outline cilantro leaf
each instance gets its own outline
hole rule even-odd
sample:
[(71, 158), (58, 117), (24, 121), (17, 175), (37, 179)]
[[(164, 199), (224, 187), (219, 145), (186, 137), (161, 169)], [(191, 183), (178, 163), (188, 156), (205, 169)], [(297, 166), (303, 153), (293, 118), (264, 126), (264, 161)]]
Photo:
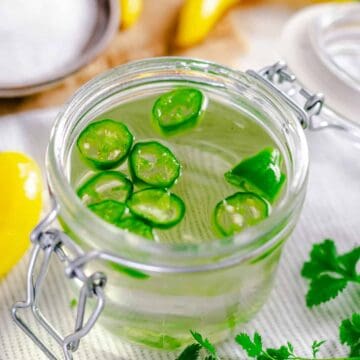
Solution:
[(351, 318), (343, 320), (339, 328), (340, 332), (340, 339), (341, 343), (350, 346), (350, 357), (360, 356), (360, 313), (354, 313)]
[(356, 270), (358, 261), (360, 260), (360, 246), (355, 248), (351, 251), (340, 256), (339, 257), (339, 261), (341, 265), (346, 271), (349, 277), (356, 279), (358, 275)]
[(329, 239), (325, 239), (323, 243), (314, 244), (310, 254), (310, 261), (305, 263), (301, 272), (302, 276), (306, 278), (311, 279), (321, 274), (324, 270), (328, 271), (337, 269), (337, 260), (336, 262), (337, 253), (335, 245), (333, 241)]
[(321, 341), (317, 341), (315, 340), (312, 344), (312, 346), (311, 346), (313, 358), (316, 359), (317, 355), (317, 354), (320, 350), (320, 347), (326, 342), (325, 340)]
[(195, 343), (186, 347), (182, 352), (177, 358), (176, 360), (197, 360), (199, 359), (200, 351), (202, 347), (200, 344), (196, 343)]
[(274, 360), (270, 355), (265, 352), (264, 353), (256, 357), (256, 360)]
[(347, 284), (347, 280), (342, 278), (335, 278), (328, 275), (321, 275), (321, 276), (311, 281), (310, 286), (308, 292), (306, 296), (306, 303), (308, 307), (312, 307), (312, 306), (320, 304), (336, 297), (340, 292), (344, 290)]
[(292, 355), (289, 350), (287, 346), (282, 346), (278, 349), (268, 348), (265, 352), (269, 355), (271, 359), (278, 360), (286, 360), (291, 358), (290, 356)]
[(213, 344), (211, 344), (209, 340), (207, 338), (203, 338), (202, 335), (196, 332), (192, 331), (190, 331), (193, 337), (197, 342), (203, 348), (209, 353), (208, 360), (215, 360), (218, 358), (216, 350)]
[(344, 290), (349, 282), (360, 283), (360, 274), (358, 274), (356, 268), (357, 264), (360, 259), (360, 247), (356, 247), (347, 253), (339, 255), (333, 240), (328, 239), (323, 242), (314, 245), (310, 254), (310, 260), (304, 263), (303, 267), (301, 272), (302, 276), (310, 280), (310, 286), (306, 298), (307, 307), (311, 307), (326, 302), (336, 297), (340, 292)]
[(293, 354), (294, 348), (293, 346), (289, 341), (286, 346), (284, 345), (277, 349), (269, 348), (265, 350), (263, 349), (262, 340), (261, 336), (256, 332), (254, 335), (253, 341), (248, 334), (244, 333), (239, 334), (235, 337), (235, 341), (240, 345), (250, 358), (254, 358), (258, 360), (284, 360), (293, 359), (297, 357)]
[(262, 339), (260, 335), (256, 332), (254, 335), (254, 340), (251, 340), (250, 336), (248, 334), (244, 333), (239, 334), (235, 337), (235, 341), (246, 351), (249, 357), (254, 357), (259, 356), (262, 352)]

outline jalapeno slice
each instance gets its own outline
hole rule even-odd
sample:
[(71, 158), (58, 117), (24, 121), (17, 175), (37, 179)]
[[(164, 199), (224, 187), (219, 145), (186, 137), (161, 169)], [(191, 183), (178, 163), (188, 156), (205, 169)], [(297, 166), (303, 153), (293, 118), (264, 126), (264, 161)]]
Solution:
[(123, 229), (135, 234), (151, 240), (154, 240), (154, 238), (151, 226), (145, 223), (142, 220), (132, 216), (128, 217), (126, 217), (118, 221), (115, 225), (122, 229)]
[(88, 206), (91, 211), (92, 211), (104, 220), (108, 222), (108, 223), (115, 224), (121, 219), (125, 211), (126, 207), (126, 205), (117, 201), (111, 200), (104, 200), (104, 201), (94, 204)]
[(231, 184), (259, 194), (272, 202), (276, 199), (286, 179), (286, 175), (281, 171), (282, 157), (279, 150), (269, 147), (250, 157), (243, 160), (232, 169), (224, 175), (226, 180)]
[(82, 156), (93, 166), (99, 169), (109, 169), (115, 167), (125, 160), (131, 148), (133, 141), (133, 136), (124, 124), (110, 119), (105, 119), (90, 124), (82, 131), (77, 141), (77, 146)]
[(247, 227), (252, 226), (269, 216), (269, 205), (266, 200), (254, 193), (248, 192), (238, 192), (220, 201), (214, 209), (213, 220), (215, 228), (222, 236), (230, 236), (240, 232)]
[(155, 188), (150, 188), (134, 193), (127, 202), (128, 207), (134, 215), (146, 221), (154, 227), (165, 228), (169, 228), (179, 223), (183, 219), (185, 212), (185, 204), (178, 196), (163, 189)]
[(180, 175), (180, 164), (174, 154), (165, 146), (155, 141), (148, 142), (142, 142), (135, 145), (132, 150), (129, 157), (129, 166), (134, 182), (142, 182), (155, 187), (170, 187)]
[(193, 88), (179, 88), (164, 94), (159, 97), (154, 104), (152, 111), (153, 122), (156, 128), (158, 128), (164, 135), (171, 135), (177, 133), (186, 129), (193, 128), (198, 122), (204, 106), (204, 96), (201, 91)]
[(92, 177), (87, 181), (78, 189), (77, 193), (80, 198), (85, 205), (88, 205), (100, 202), (104, 200), (113, 200), (125, 203), (130, 196), (133, 190), (133, 184), (125, 175), (118, 171), (105, 171), (99, 173)]

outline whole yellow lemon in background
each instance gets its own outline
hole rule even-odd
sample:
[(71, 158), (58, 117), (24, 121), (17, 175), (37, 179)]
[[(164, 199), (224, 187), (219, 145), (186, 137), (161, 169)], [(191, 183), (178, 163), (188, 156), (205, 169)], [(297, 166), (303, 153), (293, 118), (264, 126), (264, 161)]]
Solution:
[(6, 274), (19, 260), (23, 255), (29, 246), (30, 242), (29, 236), (32, 230), (39, 220), (42, 207), (42, 183), (40, 170), (36, 162), (24, 154), (15, 152), (0, 152), (0, 167), (1, 171), (0, 176), (0, 277)]

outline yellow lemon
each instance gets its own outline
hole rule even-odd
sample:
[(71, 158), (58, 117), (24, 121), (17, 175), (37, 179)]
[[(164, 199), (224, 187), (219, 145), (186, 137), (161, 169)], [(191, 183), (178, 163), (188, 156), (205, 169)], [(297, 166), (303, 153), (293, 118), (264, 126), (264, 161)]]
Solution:
[(1, 171), (0, 180), (0, 277), (4, 275), (16, 264), (26, 251), (30, 243), (29, 236), (33, 228), (39, 220), (42, 207), (42, 187), (41, 174), (36, 162), (24, 154), (15, 152), (0, 152), (0, 167)]
[(120, 0), (121, 18), (121, 27), (124, 29), (130, 28), (138, 19), (142, 11), (143, 7), (143, 0)]

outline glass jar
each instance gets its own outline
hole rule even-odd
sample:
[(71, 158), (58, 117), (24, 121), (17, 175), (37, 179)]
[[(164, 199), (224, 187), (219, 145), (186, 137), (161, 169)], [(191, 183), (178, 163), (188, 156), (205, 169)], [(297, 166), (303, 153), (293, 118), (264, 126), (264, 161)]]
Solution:
[[(298, 219), (305, 195), (308, 166), (308, 151), (302, 127), (296, 114), (282, 96), (254, 77), (213, 63), (181, 58), (156, 58), (124, 65), (107, 72), (86, 84), (73, 96), (60, 113), (53, 128), (47, 155), (47, 170), (50, 189), (59, 207), (59, 217), (67, 233), (86, 251), (97, 249), (120, 255), (131, 270), (122, 273), (114, 270), (106, 261), (94, 261), (87, 267), (105, 272), (108, 280), (105, 290), (106, 296), (106, 306), (100, 317), (102, 324), (114, 334), (137, 343), (168, 350), (178, 348), (191, 341), (190, 329), (198, 331), (215, 342), (225, 339), (236, 327), (252, 318), (264, 303), (271, 289), (284, 243), (291, 233)], [(161, 244), (144, 239), (107, 224), (87, 209), (81, 202), (69, 182), (70, 166), (70, 150), (83, 128), (97, 116), (124, 102), (173, 87), (183, 82), (201, 89), (209, 96), (235, 107), (265, 128), (274, 140), (284, 156), (288, 180), (284, 194), (269, 218), (254, 227), (245, 230), (228, 241), (215, 241), (199, 244)]]

